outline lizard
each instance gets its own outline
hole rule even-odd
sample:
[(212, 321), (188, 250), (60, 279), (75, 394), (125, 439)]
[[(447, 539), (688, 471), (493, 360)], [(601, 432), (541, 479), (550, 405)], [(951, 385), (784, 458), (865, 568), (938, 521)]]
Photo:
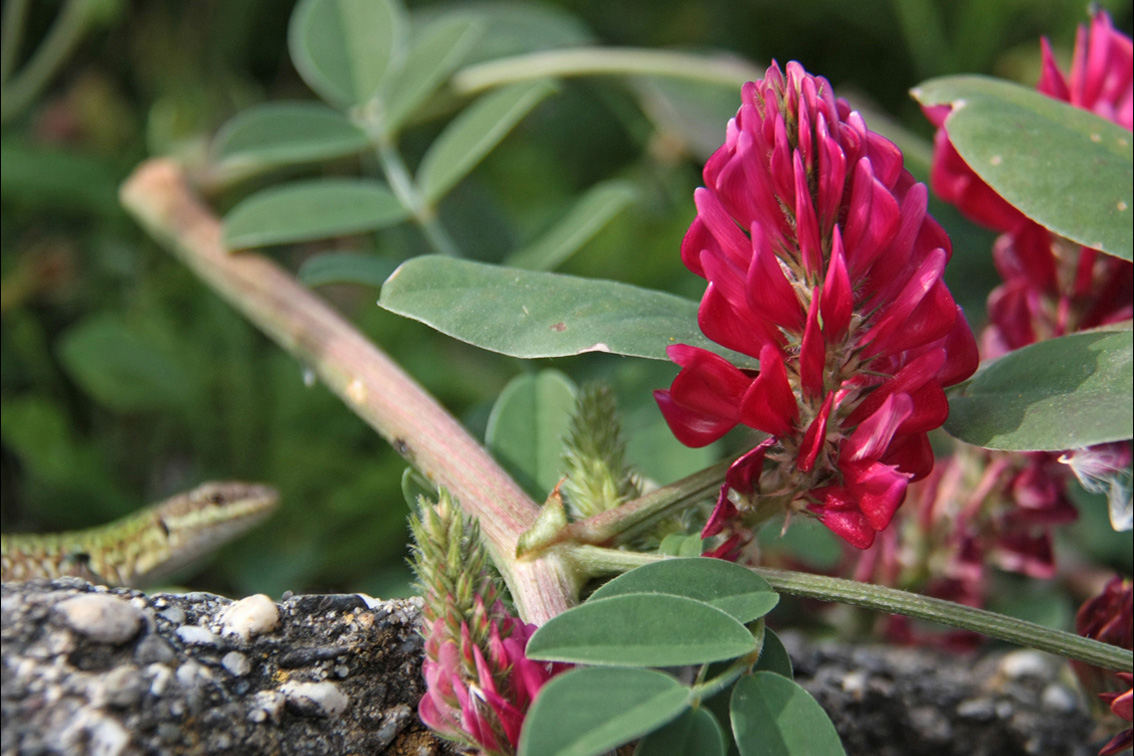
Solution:
[(278, 491), (267, 486), (237, 482), (209, 482), (108, 524), (84, 530), (54, 534), (0, 534), (0, 579), (5, 582), (76, 575), (91, 582), (113, 586), (144, 587), (162, 580), (264, 520), (274, 509), (278, 500)]

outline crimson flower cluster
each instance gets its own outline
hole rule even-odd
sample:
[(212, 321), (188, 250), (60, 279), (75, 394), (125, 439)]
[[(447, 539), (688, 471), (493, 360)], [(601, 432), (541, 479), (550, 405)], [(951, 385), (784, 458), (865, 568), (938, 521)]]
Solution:
[(942, 228), (927, 212), (928, 190), (905, 169), (896, 145), (868, 129), (861, 116), (833, 94), (830, 84), (793, 61), (783, 70), (773, 63), (763, 80), (743, 86), (741, 108), (729, 124), (725, 143), (704, 166), (705, 186), (694, 193), (698, 213), (680, 250), (686, 267), (709, 282), (699, 308), (699, 327), (714, 342), (752, 360), (735, 363), (713, 352), (686, 345), (672, 346), (668, 354), (682, 369), (669, 388), (654, 395), (675, 436), (688, 446), (704, 446), (741, 424), (768, 436), (733, 465), (703, 536), (732, 531), (716, 555), (727, 555), (749, 534), (744, 526), (783, 510), (809, 512), (852, 545), (865, 549), (888, 524), (904, 498), (908, 482), (926, 476), (934, 464), (926, 433), (943, 423), (949, 411), (943, 388), (971, 376), (977, 366), (977, 343), (941, 277), (952, 247)]
[[(937, 127), (931, 183), (935, 193), (973, 220), (1001, 233), (994, 247), (994, 260), (1004, 282), (991, 293), (988, 304), (990, 324), (982, 338), (982, 357), (991, 358), (1038, 341), (1130, 318), (1134, 311), (1134, 267), (1129, 262), (1066, 241), (1027, 218), (979, 178), (953, 148), (943, 123), (950, 110), (946, 105), (926, 109), (926, 115)], [(1134, 53), (1131, 39), (1115, 29), (1106, 11), (1098, 11), (1088, 27), (1079, 27), (1071, 71), (1066, 77), (1058, 67), (1047, 40), (1042, 40), (1042, 75), (1036, 90), (1050, 97), (1086, 109), (1131, 131), (1134, 118)]]
[[(1129, 528), (1129, 491), (1123, 478), (1132, 458), (1128, 442), (1055, 453), (1009, 453), (960, 447), (937, 465), (930, 477), (913, 487), (899, 527), (888, 531), (882, 543), (856, 560), (855, 578), (908, 587), (911, 575), (934, 575), (919, 591), (978, 607), (984, 603), (986, 566), (1045, 579), (1056, 573), (1052, 528), (1075, 520), (1078, 514), (1067, 493), (1072, 474), (1090, 491), (1109, 495), (1115, 528)], [(1025, 217), (978, 178), (950, 144), (944, 123), (949, 107), (927, 108), (926, 114), (937, 126), (932, 180), (934, 191), (975, 221), (1001, 232), (992, 254), (1003, 281), (988, 297), (989, 322), (980, 337), (981, 357), (994, 358), (1037, 341), (1131, 318), (1134, 268), (1129, 262), (1068, 242)], [(1042, 42), (1043, 72), (1036, 89), (1044, 94), (1089, 110), (1130, 130), (1134, 85), (1131, 39), (1115, 30), (1105, 12), (1098, 12), (1087, 27), (1079, 28), (1070, 74), (1060, 72), (1046, 39)], [(890, 639), (926, 641), (913, 636), (904, 618), (885, 619)], [(932, 638), (955, 646), (956, 635)]]

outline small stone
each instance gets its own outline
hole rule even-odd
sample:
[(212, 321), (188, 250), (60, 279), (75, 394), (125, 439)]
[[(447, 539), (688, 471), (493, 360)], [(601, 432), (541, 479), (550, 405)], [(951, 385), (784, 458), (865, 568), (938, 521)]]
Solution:
[(205, 628), (194, 625), (185, 625), (177, 628), (176, 632), (177, 636), (185, 643), (189, 645), (210, 646), (216, 647), (221, 645), (221, 640), (217, 635)]
[(280, 690), (286, 697), (288, 705), (301, 714), (331, 718), (338, 717), (348, 708), (349, 700), (334, 682), (302, 682), (290, 681), (280, 686)]
[(1041, 695), (1042, 705), (1045, 709), (1063, 714), (1075, 711), (1078, 707), (1078, 700), (1075, 694), (1068, 688), (1057, 683), (1049, 683), (1044, 689)]
[(259, 691), (255, 696), (254, 701), (248, 712), (248, 720), (253, 723), (259, 724), (270, 720), (275, 723), (279, 722), (287, 700), (285, 695), (277, 691)]
[(141, 665), (146, 665), (154, 663), (167, 663), (174, 659), (176, 654), (171, 645), (161, 637), (154, 635), (147, 635), (136, 646), (134, 652), (134, 660)]
[(385, 749), (394, 739), (407, 725), (413, 714), (412, 710), (406, 704), (402, 703), (395, 706), (386, 714), (382, 725), (376, 733), (380, 746)]
[(103, 686), (102, 696), (109, 707), (126, 708), (134, 706), (141, 700), (145, 689), (145, 684), (138, 669), (133, 665), (123, 665), (112, 670), (102, 677), (101, 682)]
[(842, 687), (844, 691), (849, 694), (856, 700), (861, 700), (866, 690), (867, 674), (861, 670), (857, 670), (847, 674), (842, 681)]
[(278, 606), (266, 594), (257, 594), (240, 600), (229, 606), (221, 613), (222, 633), (238, 636), (245, 641), (252, 637), (273, 631), (278, 627), (280, 619)]
[(301, 647), (287, 652), (280, 657), (278, 662), (281, 668), (291, 669), (311, 666), (319, 662), (337, 658), (349, 652), (349, 648), (341, 646), (323, 646), (321, 647)]
[(130, 734), (123, 726), (113, 719), (99, 716), (88, 724), (89, 746), (88, 753), (94, 756), (118, 756), (126, 751), (130, 743)]
[(250, 670), (250, 663), (245, 655), (236, 651), (231, 651), (222, 657), (221, 662), (222, 666), (231, 674), (237, 677), (241, 677), (247, 674)]
[(1049, 666), (1048, 662), (1040, 652), (1025, 649), (1007, 653), (1000, 662), (999, 669), (1008, 679), (1017, 680), (1027, 677), (1036, 677), (1043, 678), (1048, 676)]
[(161, 664), (152, 664), (146, 669), (152, 676), (150, 684), (150, 693), (156, 697), (162, 697), (168, 689), (169, 685), (173, 678), (173, 672), (167, 667)]
[(119, 645), (128, 641), (138, 633), (144, 623), (144, 614), (129, 603), (113, 596), (93, 593), (74, 597), (63, 601), (56, 605), (56, 610), (73, 630), (97, 642), (115, 645)]
[(177, 606), (171, 606), (158, 613), (159, 615), (174, 624), (179, 625), (183, 624), (186, 620), (186, 614), (184, 610)]
[(989, 721), (993, 719), (995, 715), (995, 709), (992, 701), (984, 698), (970, 699), (961, 702), (957, 708), (957, 715), (963, 718), (979, 721)]

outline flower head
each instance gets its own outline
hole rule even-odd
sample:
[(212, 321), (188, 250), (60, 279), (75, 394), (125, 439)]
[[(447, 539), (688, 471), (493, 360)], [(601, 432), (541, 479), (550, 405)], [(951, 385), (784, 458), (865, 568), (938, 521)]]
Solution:
[(493, 756), (510, 756), (515, 753), (524, 716), (543, 684), (566, 665), (538, 663), (525, 657), (525, 647), (536, 628), (511, 615), (497, 595), (497, 588), (486, 568), (486, 555), (475, 524), (467, 523), (444, 490), (435, 507), (423, 502), (422, 518), (410, 518), (415, 542), (414, 565), (425, 594), (422, 632), (425, 638), (425, 660), (422, 667), (427, 689), (418, 706), (422, 721), (440, 735)]
[(709, 281), (699, 309), (699, 324), (710, 340), (759, 361), (759, 370), (737, 365), (714, 353), (686, 345), (670, 347), (669, 356), (683, 368), (669, 389), (654, 394), (676, 438), (693, 447), (711, 443), (739, 424), (766, 433), (769, 439), (733, 465), (705, 534), (713, 535), (773, 508), (808, 511), (853, 545), (866, 548), (887, 524), (902, 501), (908, 483), (929, 473), (934, 460), (925, 433), (943, 423), (949, 409), (942, 389), (971, 375), (977, 364), (976, 341), (941, 277), (952, 250), (947, 236), (927, 212), (927, 190), (904, 169), (901, 153), (890, 141), (868, 130), (860, 115), (833, 94), (829, 83), (792, 62), (783, 71), (774, 63), (763, 80), (743, 86), (741, 107), (727, 128), (726, 142), (704, 166), (705, 187), (695, 193), (698, 215), (682, 243), (682, 259), (688, 268)]
[[(1089, 27), (1078, 28), (1071, 72), (1067, 76), (1059, 69), (1047, 39), (1042, 40), (1042, 74), (1036, 90), (1048, 96), (1094, 113), (1130, 130), (1134, 121), (1134, 56), (1131, 39), (1115, 29), (1109, 15), (1101, 10), (1095, 13)], [(980, 179), (952, 147), (943, 124), (950, 111), (949, 106), (935, 106), (925, 110), (927, 117), (938, 127), (931, 181), (935, 193), (958, 208), (971, 219), (997, 231), (1012, 231), (1031, 222)]]

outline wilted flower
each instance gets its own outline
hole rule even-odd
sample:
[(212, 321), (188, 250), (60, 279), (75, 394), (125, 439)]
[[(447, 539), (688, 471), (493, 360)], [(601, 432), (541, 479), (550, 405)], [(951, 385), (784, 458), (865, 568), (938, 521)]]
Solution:
[(536, 628), (511, 615), (497, 596), (497, 586), (487, 570), (486, 557), (475, 523), (467, 523), (444, 490), (435, 507), (423, 502), (421, 519), (410, 518), (415, 542), (414, 566), (425, 594), (422, 631), (425, 638), (424, 676), (427, 690), (418, 707), (422, 721), (441, 736), (477, 749), (488, 756), (510, 756), (515, 753), (524, 716), (544, 682), (566, 666), (534, 662), (525, 656), (526, 643)]
[(676, 438), (693, 447), (710, 443), (741, 424), (770, 436), (733, 465), (704, 536), (730, 529), (743, 538), (743, 523), (761, 520), (777, 511), (809, 511), (850, 544), (868, 547), (902, 502), (908, 482), (926, 476), (934, 460), (925, 434), (943, 423), (949, 408), (942, 388), (971, 376), (977, 364), (976, 341), (941, 277), (952, 248), (943, 230), (927, 213), (927, 189), (908, 174), (897, 146), (867, 129), (860, 115), (834, 96), (829, 83), (792, 62), (784, 72), (774, 63), (763, 80), (743, 86), (741, 108), (728, 126), (726, 141), (704, 168), (705, 187), (694, 193), (699, 213), (681, 245), (685, 266), (710, 282), (699, 307), (699, 325), (718, 344), (759, 360), (759, 370), (692, 346), (671, 346), (669, 356), (682, 367), (669, 390), (654, 394)]

